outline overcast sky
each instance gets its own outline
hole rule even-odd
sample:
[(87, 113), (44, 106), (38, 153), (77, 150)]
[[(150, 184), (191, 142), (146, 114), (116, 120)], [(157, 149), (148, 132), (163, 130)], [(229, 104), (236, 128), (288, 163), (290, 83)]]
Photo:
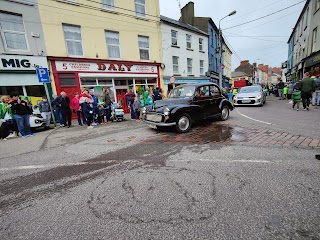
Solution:
[[(194, 0), (195, 6), (195, 15), (202, 17), (211, 17), (218, 27), (219, 20), (234, 10), (238, 11), (236, 15), (224, 19), (221, 23), (221, 28), (224, 29), (223, 33), (234, 50), (242, 60), (250, 60), (251, 63), (255, 61), (259, 63), (267, 64), (273, 67), (280, 67), (282, 62), (287, 61), (287, 42), (294, 26), (300, 14), (305, 2), (299, 4), (295, 6), (260, 20), (238, 27), (227, 29), (226, 28), (236, 25), (261, 17), (288, 7), (302, 1), (300, 0), (210, 0)], [(179, 19), (180, 15), (178, 0), (160, 0), (160, 9), (162, 15), (175, 19)], [(240, 61), (233, 53), (232, 69), (234, 69), (239, 65)], [(180, 0), (182, 7), (190, 1), (187, 0)]]

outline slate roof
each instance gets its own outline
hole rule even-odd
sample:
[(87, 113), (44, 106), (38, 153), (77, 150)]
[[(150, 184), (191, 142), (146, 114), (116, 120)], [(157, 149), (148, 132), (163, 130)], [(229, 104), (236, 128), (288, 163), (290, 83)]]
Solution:
[(242, 77), (245, 76), (249, 76), (249, 75), (243, 72), (232, 72), (231, 75), (232, 78)]
[(202, 35), (209, 36), (207, 33), (189, 24), (178, 21), (164, 16), (160, 16), (161, 21), (170, 25), (171, 25), (185, 29)]

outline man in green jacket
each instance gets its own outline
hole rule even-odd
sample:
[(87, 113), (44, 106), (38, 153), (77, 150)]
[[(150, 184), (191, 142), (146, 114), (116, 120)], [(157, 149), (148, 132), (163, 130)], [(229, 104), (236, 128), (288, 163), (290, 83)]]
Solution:
[(304, 111), (309, 110), (310, 100), (312, 97), (312, 93), (315, 91), (316, 87), (314, 80), (310, 78), (310, 76), (308, 72), (307, 71), (304, 75), (304, 79), (302, 80), (300, 84), (301, 94)]

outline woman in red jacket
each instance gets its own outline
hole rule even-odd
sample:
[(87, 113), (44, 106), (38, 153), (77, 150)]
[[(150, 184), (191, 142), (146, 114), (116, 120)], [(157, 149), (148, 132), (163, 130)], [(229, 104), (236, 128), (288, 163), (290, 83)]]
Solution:
[[(77, 115), (78, 122), (81, 127), (84, 123), (85, 125), (85, 119), (82, 113), (80, 103), (80, 98), (78, 93), (75, 93), (75, 97), (72, 99), (71, 103), (71, 107), (74, 113), (78, 114)], [(82, 116), (83, 123), (82, 124), (81, 118), (81, 114)]]

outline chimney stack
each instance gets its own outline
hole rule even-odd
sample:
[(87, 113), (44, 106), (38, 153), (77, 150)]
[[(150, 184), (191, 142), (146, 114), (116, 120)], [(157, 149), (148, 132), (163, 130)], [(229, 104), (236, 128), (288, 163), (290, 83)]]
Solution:
[(181, 16), (180, 21), (184, 23), (189, 23), (187, 24), (193, 25), (194, 11), (194, 3), (190, 1), (189, 3), (184, 6), (181, 10)]

